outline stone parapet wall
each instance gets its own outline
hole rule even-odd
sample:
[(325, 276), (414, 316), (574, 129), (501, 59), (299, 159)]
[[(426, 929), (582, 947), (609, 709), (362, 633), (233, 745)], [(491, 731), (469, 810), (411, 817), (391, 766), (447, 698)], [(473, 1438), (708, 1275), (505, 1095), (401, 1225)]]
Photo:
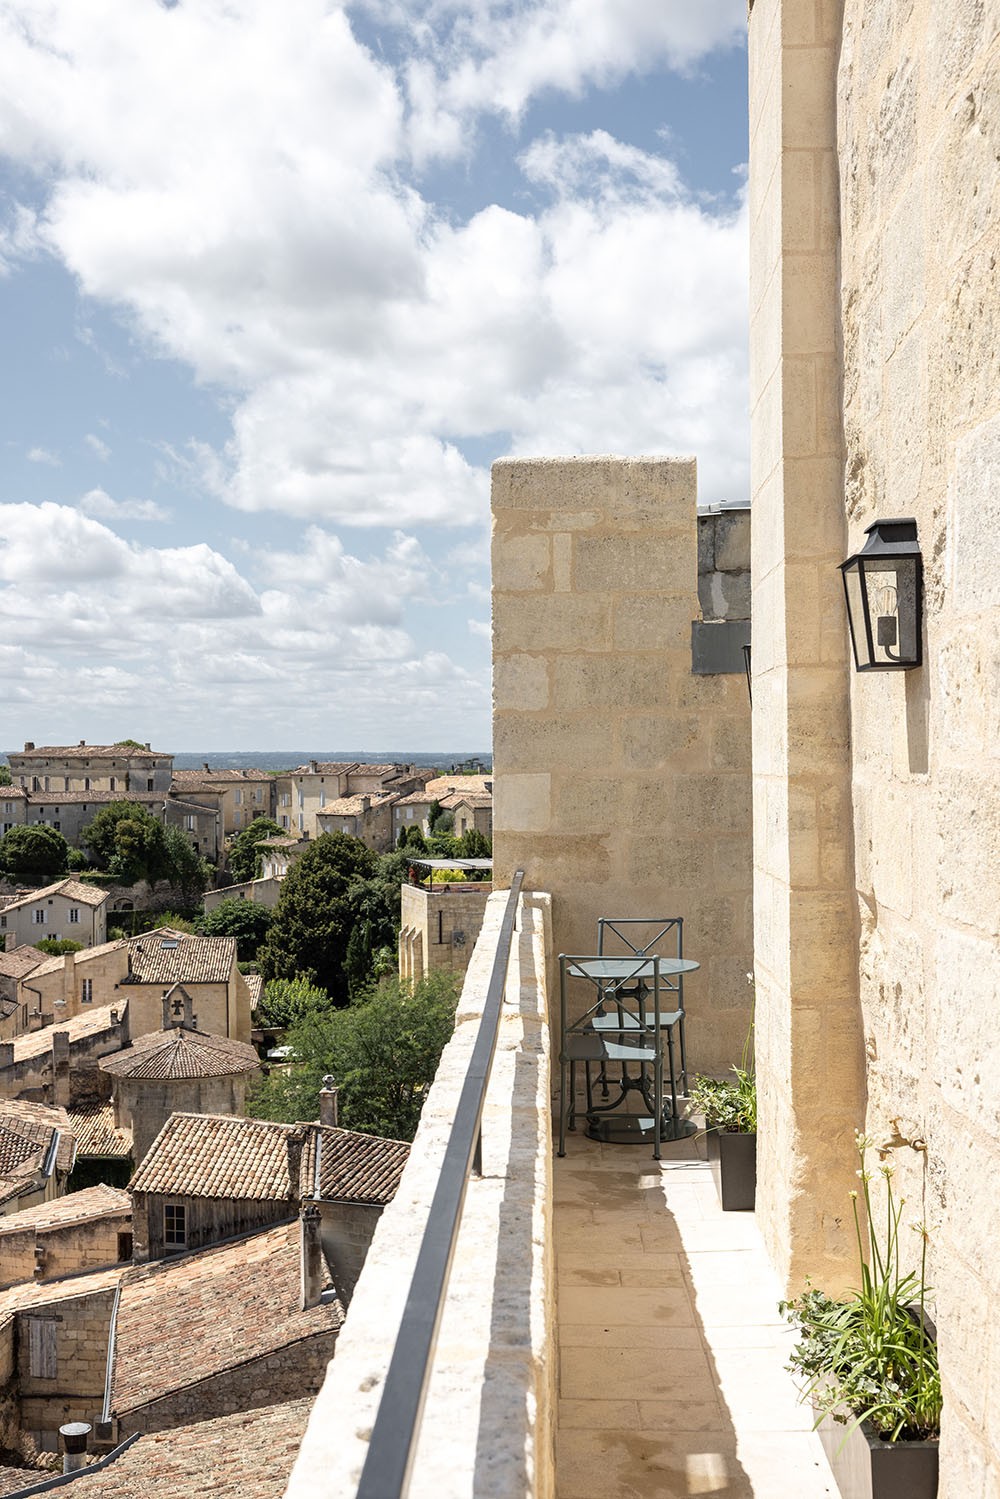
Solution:
[[(483, 1176), (470, 1180), (409, 1491), (410, 1499), (469, 1499), (478, 1493), (552, 1499), (555, 1356), (552, 1295), (551, 1135), (546, 970), (551, 951), (548, 897), (522, 898), (483, 1126)], [(458, 1008), (455, 1035), (444, 1051), (397, 1195), (382, 1215), (289, 1484), (287, 1499), (341, 1499), (355, 1491), (441, 1162), (480, 1021), (507, 892), (492, 895)]]
[(740, 1056), (750, 1015), (746, 972), (752, 968), (750, 710), (743, 674), (693, 675), (692, 623), (700, 618), (696, 471), (693, 459), (602, 458), (501, 461), (493, 469), (494, 790), (494, 876), (502, 884), (521, 866), (528, 885), (552, 892), (555, 951), (594, 953), (598, 917), (684, 917), (684, 951), (703, 966), (685, 982), (689, 1062), (696, 1068), (723, 1073)]
[(416, 979), (431, 971), (444, 971), (461, 974), (466, 971), (480, 930), (490, 889), (488, 885), (478, 885), (469, 891), (456, 882), (429, 891), (407, 883), (401, 886), (401, 926), (406, 935), (404, 944), (406, 972), (401, 968), (401, 976)]

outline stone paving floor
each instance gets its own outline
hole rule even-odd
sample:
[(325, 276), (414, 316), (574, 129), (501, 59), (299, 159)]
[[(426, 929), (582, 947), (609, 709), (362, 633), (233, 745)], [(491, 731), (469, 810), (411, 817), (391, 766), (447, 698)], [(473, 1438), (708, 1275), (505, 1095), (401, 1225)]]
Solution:
[(662, 1162), (654, 1162), (649, 1145), (606, 1145), (588, 1140), (580, 1127), (568, 1137), (566, 1158), (555, 1160), (555, 1212), (559, 1390), (556, 1471), (556, 1499), (676, 1499), (712, 1494), (720, 1499), (835, 1499), (837, 1492), (817, 1435), (785, 1369), (790, 1334), (776, 1312), (781, 1289), (767, 1259), (753, 1213), (722, 1213), (709, 1167), (700, 1160), (694, 1142), (664, 1143)]

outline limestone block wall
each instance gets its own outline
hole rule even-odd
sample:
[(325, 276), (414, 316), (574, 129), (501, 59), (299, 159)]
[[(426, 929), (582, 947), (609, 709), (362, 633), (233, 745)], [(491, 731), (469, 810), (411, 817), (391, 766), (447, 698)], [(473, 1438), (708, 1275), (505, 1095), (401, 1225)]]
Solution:
[(864, 1120), (864, 1064), (857, 975), (857, 917), (853, 888), (848, 697), (848, 645), (838, 564), (847, 555), (844, 517), (839, 355), (836, 71), (840, 40), (839, 0), (755, 0), (750, 22), (751, 408), (753, 635), (754, 896), (759, 1116), (757, 1212), (774, 1261), (790, 1286), (799, 1287), (807, 1274), (833, 1290), (854, 1280), (848, 1192), (856, 1185), (853, 1132)]
[[(914, 1215), (932, 1224), (930, 1277), (936, 1290), (946, 1407), (942, 1452), (942, 1499), (995, 1493), (1000, 1482), (1000, 1259), (991, 1187), (1000, 1166), (1000, 631), (1000, 360), (997, 214), (1000, 209), (1000, 17), (995, 6), (964, 0), (885, 7), (845, 0), (839, 86), (846, 511), (852, 552), (876, 517), (914, 515), (925, 565), (925, 665), (914, 672), (854, 676), (851, 688), (857, 903), (861, 921), (860, 988), (868, 1068), (867, 1128), (877, 1139), (897, 1141), (890, 1155)], [(926, 1153), (899, 1142), (926, 1140)]]
[(325, 1255), (334, 1272), (334, 1282), (339, 1298), (346, 1308), (349, 1304), (366, 1258), (375, 1229), (384, 1208), (378, 1205), (323, 1201), (319, 1203), (321, 1219), (321, 1243)]
[[(522, 897), (483, 1124), (483, 1175), (469, 1182), (410, 1485), (410, 1499), (465, 1499), (474, 1494), (552, 1498), (555, 1382), (551, 1197), (552, 1156), (546, 974), (551, 952), (548, 898)], [(355, 1492), (444, 1152), (481, 1018), (507, 891), (492, 895), (459, 1003), (455, 1034), (442, 1056), (397, 1194), (381, 1217), (286, 1491), (287, 1499), (340, 1499)]]
[(478, 885), (470, 889), (456, 883), (433, 890), (426, 890), (407, 884), (401, 886), (401, 924), (407, 935), (405, 946), (409, 970), (404, 976), (419, 979), (425, 972), (442, 970), (460, 974), (465, 973), (481, 927), (491, 886)]
[[(44, 1450), (57, 1450), (59, 1425), (72, 1420), (94, 1420), (103, 1403), (111, 1312), (114, 1300), (114, 1290), (106, 1290), (47, 1304), (42, 1308), (17, 1314), (17, 1373), (21, 1407), (21, 1425)], [(39, 1318), (54, 1327), (56, 1370), (54, 1377), (40, 1377), (31, 1373), (30, 1348), (30, 1323)]]
[(163, 1125), (173, 1112), (236, 1115), (244, 1114), (248, 1078), (258, 1074), (253, 1073), (222, 1077), (158, 1080), (126, 1077), (115, 1079), (114, 1086), (116, 1124), (132, 1129), (133, 1161), (139, 1166)]
[[(118, 1264), (119, 1235), (131, 1232), (131, 1213), (126, 1209), (100, 1218), (72, 1224), (59, 1224), (46, 1228), (27, 1227), (19, 1231), (5, 1233), (0, 1240), (0, 1286), (43, 1279), (51, 1280)], [(36, 1276), (36, 1247), (44, 1251), (42, 1275)]]
[(703, 965), (685, 984), (689, 1061), (697, 1068), (724, 1073), (741, 1052), (748, 1021), (747, 971), (752, 968), (749, 702), (743, 675), (692, 675), (692, 622), (700, 617), (695, 461), (690, 459), (600, 457), (579, 459), (503, 460), (493, 468), (494, 878), (503, 885), (517, 866), (526, 870), (526, 885), (552, 894), (555, 952), (595, 952), (598, 916), (684, 916), (685, 951)]
[(255, 1409), (313, 1394), (320, 1388), (337, 1340), (337, 1330), (332, 1330), (290, 1343), (267, 1355), (223, 1371), (118, 1417), (118, 1436), (120, 1440), (134, 1433), (150, 1433), (242, 1411)]

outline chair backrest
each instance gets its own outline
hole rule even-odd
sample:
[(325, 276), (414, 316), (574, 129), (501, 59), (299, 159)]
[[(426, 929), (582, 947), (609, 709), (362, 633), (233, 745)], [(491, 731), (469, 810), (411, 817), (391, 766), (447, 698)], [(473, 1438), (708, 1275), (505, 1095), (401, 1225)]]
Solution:
[[(659, 957), (632, 953), (622, 960), (619, 972), (610, 977), (603, 975), (593, 955), (560, 954), (560, 1016), (561, 1038), (591, 1031), (597, 1018), (617, 1014), (621, 1020), (620, 1001), (626, 997), (639, 1002), (630, 1020), (619, 1026), (623, 1034), (634, 1034), (637, 1029), (651, 1035), (659, 1036), (661, 1008), (659, 996), (668, 986), (665, 978), (659, 972)], [(570, 1022), (568, 1015), (567, 993), (570, 980), (582, 980), (593, 986), (593, 995), (585, 1009)], [(610, 1026), (605, 1025), (604, 1031), (618, 1029), (613, 1019)]]
[[(664, 918), (617, 918), (601, 917), (598, 921), (598, 952), (601, 956), (616, 954), (643, 956), (655, 954), (661, 958), (675, 957), (683, 960), (683, 917)], [(662, 973), (659, 977), (659, 987), (677, 996), (677, 1009), (683, 1013), (683, 975)]]

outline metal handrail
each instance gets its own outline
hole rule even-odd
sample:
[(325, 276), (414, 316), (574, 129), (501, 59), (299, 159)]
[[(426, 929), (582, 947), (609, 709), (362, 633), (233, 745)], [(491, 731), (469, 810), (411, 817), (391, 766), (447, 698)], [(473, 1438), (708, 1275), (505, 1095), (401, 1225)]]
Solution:
[(408, 1486), (430, 1371), (458, 1234), (470, 1171), (481, 1171), (481, 1119), (495, 1051), (516, 912), (524, 875), (519, 869), (514, 876), (502, 922), (482, 1018), (454, 1118), (373, 1429), (355, 1499), (402, 1499)]

